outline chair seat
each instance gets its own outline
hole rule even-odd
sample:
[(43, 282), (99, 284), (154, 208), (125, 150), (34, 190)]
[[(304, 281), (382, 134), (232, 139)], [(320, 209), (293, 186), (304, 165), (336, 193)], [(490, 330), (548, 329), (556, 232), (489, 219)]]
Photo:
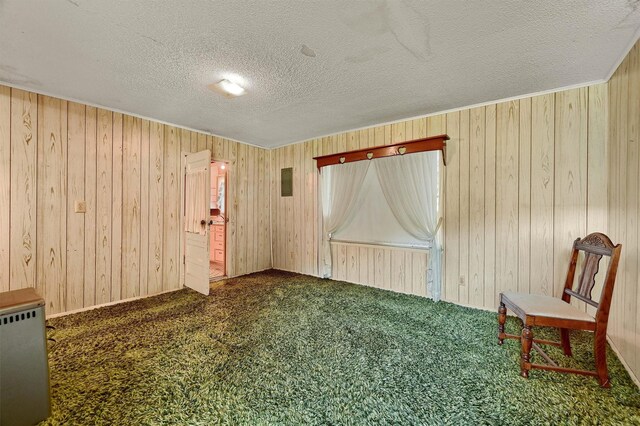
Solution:
[(502, 293), (501, 297), (508, 300), (512, 304), (516, 306), (525, 314), (531, 316), (537, 316), (589, 322), (595, 323), (595, 319), (590, 315), (559, 299), (551, 296), (515, 293)]

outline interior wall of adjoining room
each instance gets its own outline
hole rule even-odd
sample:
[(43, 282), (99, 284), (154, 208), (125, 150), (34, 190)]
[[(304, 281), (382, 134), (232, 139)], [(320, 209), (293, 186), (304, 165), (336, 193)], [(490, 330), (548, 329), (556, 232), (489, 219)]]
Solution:
[[(269, 151), (228, 140), (197, 133), (127, 115), (0, 85), (0, 291), (33, 286), (45, 297), (48, 315), (139, 296), (148, 295), (181, 287), (182, 265), (180, 254), (181, 153), (210, 149), (214, 158), (229, 161), (229, 274), (233, 276), (269, 268), (271, 264), (269, 249)], [(86, 202), (86, 213), (75, 212), (79, 201)]]
[[(311, 157), (392, 143), (445, 133), (449, 135), (444, 183), (445, 203), (445, 271), (442, 295), (445, 300), (490, 309), (496, 308), (499, 292), (510, 290), (559, 295), (564, 282), (569, 253), (574, 239), (589, 232), (607, 230), (607, 161), (607, 84), (585, 87), (474, 108), (335, 135), (279, 148), (272, 152), (272, 198), (273, 260), (275, 268), (317, 275), (318, 220), (317, 203), (317, 169)], [(333, 243), (334, 272), (336, 277), (348, 281), (420, 295), (426, 294), (424, 280), (427, 256), (417, 257), (415, 251), (362, 245)], [(293, 166), (294, 187), (292, 197), (280, 197), (280, 169)]]
[(638, 288), (640, 273), (640, 253), (638, 249), (640, 238), (640, 157), (638, 149), (640, 126), (640, 42), (637, 42), (608, 82), (609, 95), (609, 131), (610, 147), (608, 180), (602, 180), (602, 186), (608, 188), (609, 202), (609, 233), (614, 243), (622, 243), (623, 247), (616, 286), (613, 297), (609, 335), (625, 361), (635, 373), (636, 377), (640, 377), (640, 292)]

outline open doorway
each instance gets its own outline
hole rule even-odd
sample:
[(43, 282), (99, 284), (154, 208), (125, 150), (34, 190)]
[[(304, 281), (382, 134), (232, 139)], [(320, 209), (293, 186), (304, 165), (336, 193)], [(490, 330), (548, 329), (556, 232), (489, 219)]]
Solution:
[(212, 161), (210, 169), (211, 175), (210, 226), (210, 281), (214, 281), (222, 278), (226, 276), (226, 226), (227, 222), (226, 209), (227, 205), (226, 198), (227, 193), (226, 188), (226, 177), (227, 167), (225, 162), (216, 161)]

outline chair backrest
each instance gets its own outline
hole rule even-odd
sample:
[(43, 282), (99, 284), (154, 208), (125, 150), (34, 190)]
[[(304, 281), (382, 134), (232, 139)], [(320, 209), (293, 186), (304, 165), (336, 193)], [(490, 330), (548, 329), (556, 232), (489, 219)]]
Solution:
[[(574, 241), (570, 264), (562, 297), (564, 301), (569, 302), (572, 296), (597, 308), (596, 319), (598, 323), (604, 322), (605, 328), (609, 312), (622, 245), (614, 245), (608, 237), (601, 233), (592, 233), (581, 239), (579, 238)], [(595, 277), (599, 270), (599, 265), (603, 256), (608, 256), (610, 259), (599, 302), (594, 301), (591, 294), (595, 283)], [(575, 288), (573, 286), (577, 262), (580, 251), (584, 252), (584, 259), (580, 275)]]

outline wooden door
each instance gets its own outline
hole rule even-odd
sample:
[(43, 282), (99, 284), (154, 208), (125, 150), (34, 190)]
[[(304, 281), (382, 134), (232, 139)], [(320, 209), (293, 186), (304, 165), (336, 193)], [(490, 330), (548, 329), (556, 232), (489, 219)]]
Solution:
[(210, 244), (209, 237), (211, 175), (210, 170), (211, 154), (209, 150), (185, 155), (185, 171), (184, 212), (185, 236), (184, 241), (185, 285), (205, 295), (209, 295), (209, 272)]

